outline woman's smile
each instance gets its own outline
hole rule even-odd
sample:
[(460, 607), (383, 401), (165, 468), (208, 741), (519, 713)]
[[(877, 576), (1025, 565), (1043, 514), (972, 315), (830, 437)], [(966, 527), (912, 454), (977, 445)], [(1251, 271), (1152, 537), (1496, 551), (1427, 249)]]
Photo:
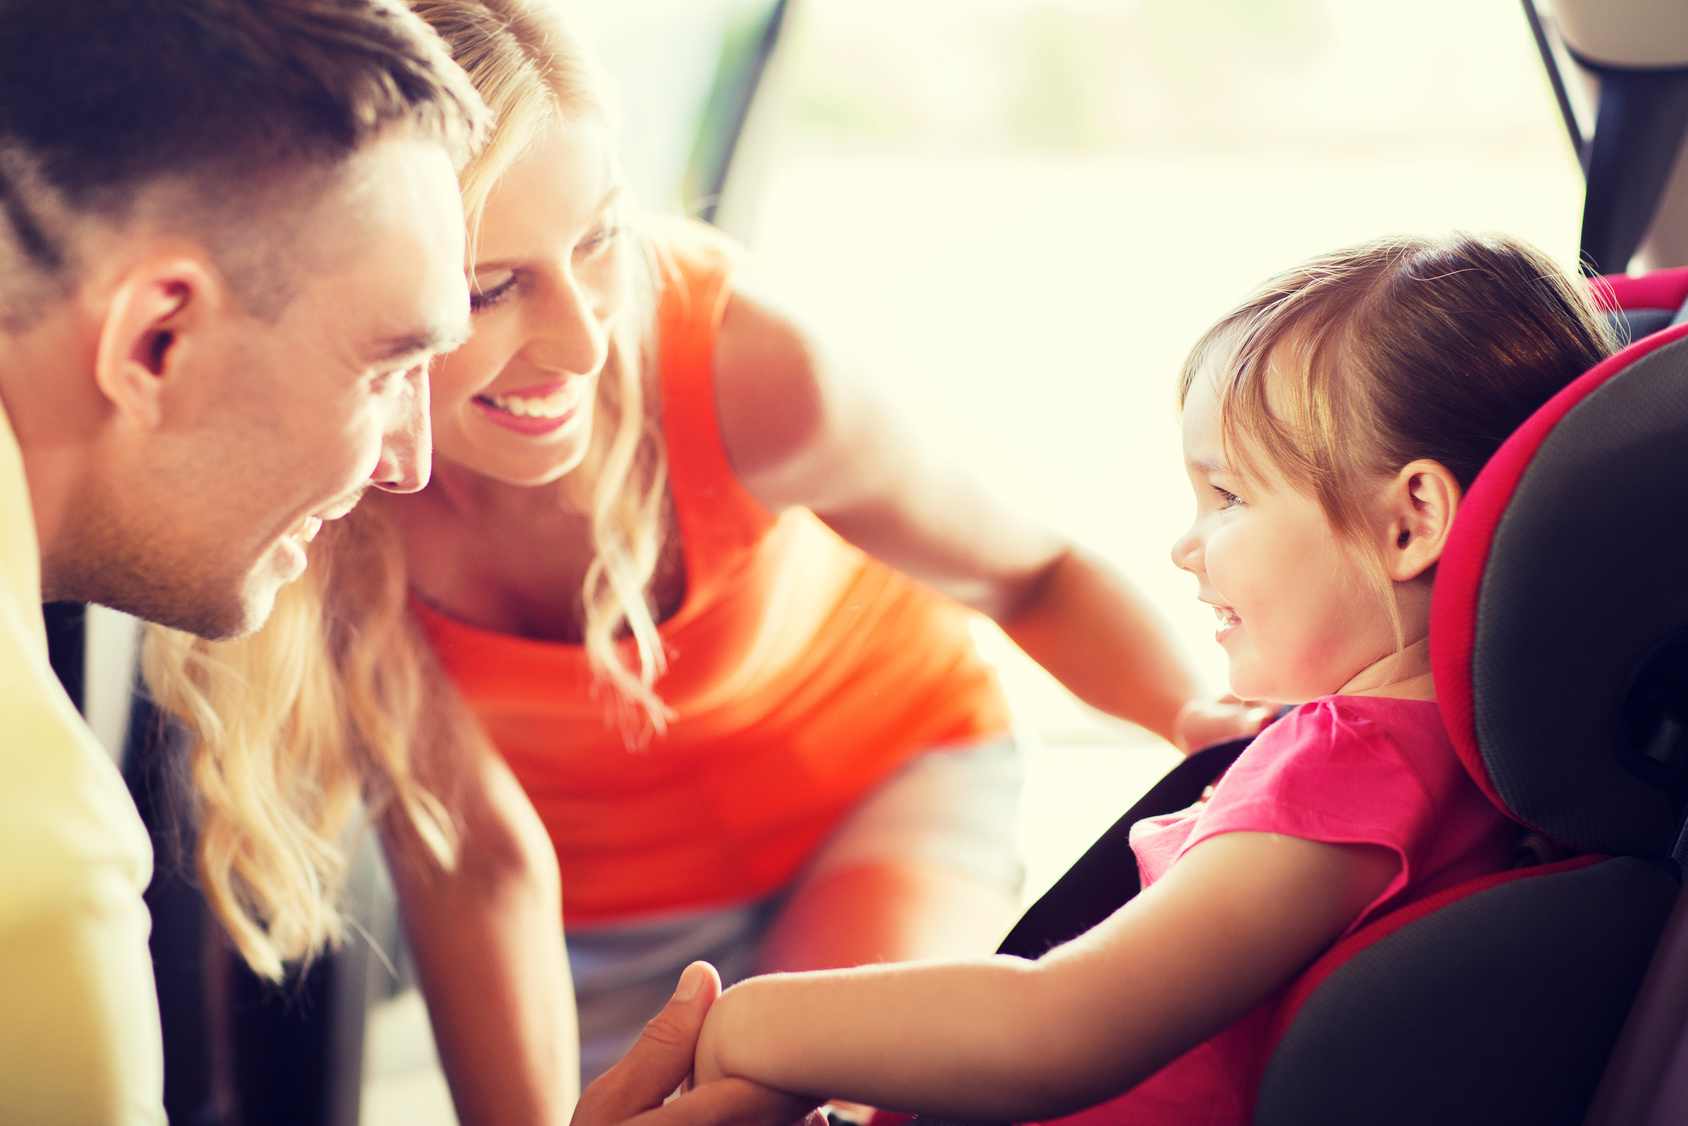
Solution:
[(554, 432), (572, 420), (589, 397), (596, 381), (590, 378), (576, 377), (546, 383), (499, 394), (483, 394), (474, 396), (472, 401), (485, 417), (496, 424), (522, 434), (536, 435)]

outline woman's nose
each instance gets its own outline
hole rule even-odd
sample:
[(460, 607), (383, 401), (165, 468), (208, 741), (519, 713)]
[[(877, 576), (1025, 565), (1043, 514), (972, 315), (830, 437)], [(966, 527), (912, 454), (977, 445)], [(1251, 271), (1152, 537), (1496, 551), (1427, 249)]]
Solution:
[(590, 297), (572, 276), (557, 280), (551, 299), (539, 308), (540, 321), (527, 348), (528, 359), (544, 369), (575, 375), (591, 375), (599, 371), (607, 358), (608, 340), (606, 329), (596, 314)]

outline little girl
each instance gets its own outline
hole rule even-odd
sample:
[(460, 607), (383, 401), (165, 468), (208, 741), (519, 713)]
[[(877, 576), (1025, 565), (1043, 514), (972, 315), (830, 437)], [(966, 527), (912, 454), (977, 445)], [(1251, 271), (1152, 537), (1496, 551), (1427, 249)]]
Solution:
[(790, 1092), (954, 1118), (1025, 1121), (1075, 1113), (1099, 1123), (1242, 1123), (1252, 1102), (1251, 1080), (1266, 1028), (1284, 986), (1332, 943), (1387, 911), (1506, 865), (1519, 830), (1485, 799), (1459, 763), (1441, 721), (1427, 658), (1430, 596), (1438, 560), (1466, 489), (1502, 440), (1552, 394), (1612, 350), (1613, 340), (1582, 288), (1531, 247), (1501, 236), (1385, 240), (1319, 258), (1277, 278), (1205, 335), (1180, 377), (1184, 455), (1197, 502), (1195, 523), (1173, 548), (1174, 563), (1198, 579), (1198, 599), (1213, 606), (1238, 697), (1301, 705), (1258, 737), (1202, 804), (1136, 825), (1130, 834), (1145, 890), (1090, 932), (1033, 962), (1004, 957), (757, 977), (726, 992), (710, 1010), (696, 1054), (696, 1081), (735, 1075)]

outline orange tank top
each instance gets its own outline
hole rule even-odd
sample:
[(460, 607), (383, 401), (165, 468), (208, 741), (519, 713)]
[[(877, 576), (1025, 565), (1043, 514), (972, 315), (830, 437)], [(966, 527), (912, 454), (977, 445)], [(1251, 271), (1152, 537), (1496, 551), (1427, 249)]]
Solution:
[(414, 609), (442, 664), (528, 794), (553, 841), (561, 867), (566, 918), (570, 924), (601, 924), (676, 910), (744, 902), (772, 893), (794, 877), (810, 854), (866, 794), (923, 748), (1000, 733), (1010, 720), (993, 672), (975, 650), (966, 610), (850, 547), (805, 509), (774, 516), (742, 487), (729, 465), (716, 421), (712, 360), (736, 249), (700, 223), (666, 221), (653, 225), (663, 274), (658, 322), (662, 421), (686, 574), (684, 603), (660, 628), (670, 665), (656, 687), (673, 714), (666, 732), (638, 751), (626, 747), (580, 646), (531, 640), (470, 627), (412, 600)]

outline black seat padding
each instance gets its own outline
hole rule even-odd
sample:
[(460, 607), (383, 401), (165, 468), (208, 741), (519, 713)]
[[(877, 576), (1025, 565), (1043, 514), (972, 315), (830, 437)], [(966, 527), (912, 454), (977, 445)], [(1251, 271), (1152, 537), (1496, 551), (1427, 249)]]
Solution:
[(1572, 1126), (1581, 1121), (1677, 894), (1677, 880), (1646, 860), (1622, 857), (1567, 872), (1515, 880), (1469, 896), (1395, 931), (1342, 963), (1308, 998), (1264, 1070), (1254, 1121), (1257, 1126), (1507, 1126)]
[(1025, 913), (998, 948), (998, 953), (1034, 959), (1095, 927), (1139, 892), (1140, 884), (1138, 868), (1128, 838), (1131, 826), (1140, 820), (1190, 807), (1223, 774), (1252, 740), (1245, 738), (1214, 744), (1197, 751), (1178, 764), (1123, 815)]

